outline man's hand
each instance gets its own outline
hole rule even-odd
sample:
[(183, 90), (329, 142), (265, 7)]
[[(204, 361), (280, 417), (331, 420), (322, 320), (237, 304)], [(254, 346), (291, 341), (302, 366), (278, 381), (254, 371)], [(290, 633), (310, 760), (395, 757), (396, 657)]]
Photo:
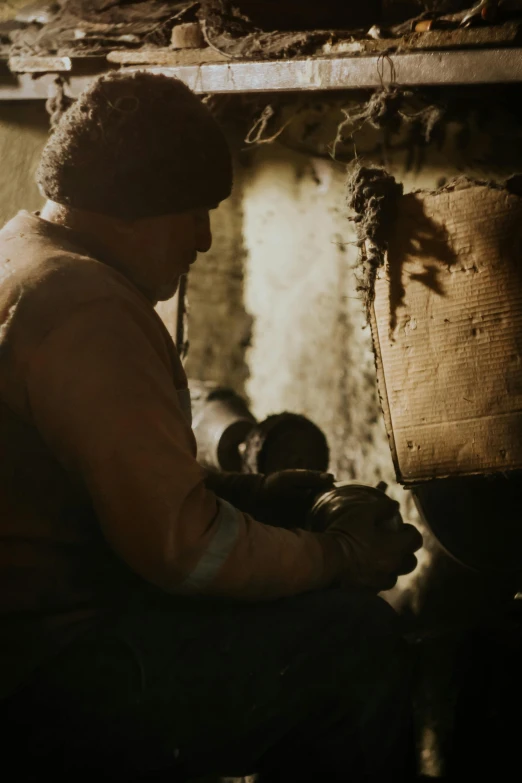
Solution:
[(308, 470), (301, 470), (296, 469), (282, 471), (266, 476), (256, 495), (255, 502), (255, 516), (261, 522), (274, 523), (287, 528), (304, 526), (305, 517), (311, 508), (318, 494), (327, 492), (334, 487), (334, 478), (331, 474)]
[(330, 474), (307, 470), (285, 470), (270, 475), (208, 472), (206, 482), (207, 487), (219, 496), (263, 523), (288, 529), (305, 526), (305, 519), (317, 496), (332, 489), (334, 485), (334, 478)]
[(390, 589), (395, 585), (398, 576), (412, 572), (418, 563), (414, 554), (422, 545), (422, 537), (415, 527), (404, 524), (399, 513), (399, 504), (385, 495), (372, 488), (352, 487), (350, 495), (338, 504), (333, 520), (326, 530), (325, 534), (335, 539), (339, 546), (339, 566), (341, 586), (359, 586), (371, 588), (378, 592)]

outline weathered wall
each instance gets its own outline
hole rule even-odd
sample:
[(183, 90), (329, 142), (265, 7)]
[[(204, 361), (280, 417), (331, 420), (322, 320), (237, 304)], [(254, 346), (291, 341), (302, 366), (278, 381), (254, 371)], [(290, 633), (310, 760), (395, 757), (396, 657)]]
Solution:
[(186, 366), (188, 376), (232, 387), (237, 392), (243, 395), (248, 371), (245, 355), (251, 336), (252, 320), (245, 310), (244, 299), (244, 275), (245, 251), (243, 235), (244, 183), (244, 170), (236, 164), (234, 195), (211, 214), (213, 245), (209, 252), (200, 256), (190, 274), (188, 288), (188, 337), (190, 345)]
[[(191, 273), (189, 288), (191, 348), (187, 365), (191, 376), (233, 385), (241, 392), (247, 373), (251, 374), (245, 386), (255, 414), (260, 417), (287, 409), (308, 415), (326, 431), (332, 450), (331, 468), (340, 479), (357, 479), (372, 483), (385, 479), (393, 484), (393, 470), (376, 395), (370, 334), (357, 288), (355, 233), (348, 217), (345, 188), (346, 164), (332, 161), (332, 144), (346, 108), (353, 114), (359, 110), (341, 98), (321, 95), (283, 106), (280, 124), (291, 123), (281, 138), (285, 144), (264, 144), (237, 159), (235, 193), (214, 215), (215, 244), (211, 252), (199, 260)], [(451, 117), (437, 129), (432, 144), (421, 143), (422, 130), (412, 124), (395, 137), (380, 129), (347, 127), (335, 152), (347, 158), (355, 154), (372, 163), (385, 165), (404, 183), (405, 189), (432, 188), (461, 173), (482, 178), (509, 175), (522, 159), (519, 131), (501, 119), (495, 133), (470, 109), (461, 120)], [(249, 340), (250, 316), (253, 320), (252, 345), (243, 356)], [(449, 105), (459, 104), (460, 95), (450, 94)], [(391, 492), (404, 497), (395, 487)]]
[(331, 448), (331, 468), (339, 479), (359, 479), (372, 484), (390, 477), (389, 458), (382, 422), (378, 416), (370, 335), (365, 323), (354, 271), (357, 255), (352, 226), (347, 220), (344, 190), (345, 166), (290, 151), (279, 145), (259, 150), (250, 169), (244, 192), (244, 236), (248, 253), (246, 263), (246, 305), (254, 320), (254, 338), (248, 357), (250, 377), (247, 387), (255, 415), (262, 418), (274, 412), (289, 410), (307, 415), (325, 430)]
[(48, 116), (42, 102), (0, 103), (0, 159), (2, 163), (2, 170), (0, 178), (0, 225), (21, 209), (36, 210), (42, 205), (42, 199), (34, 182), (34, 174), (42, 148), (47, 138), (48, 130)]
[(2, 21), (14, 18), (18, 10), (24, 6), (29, 5), (25, 0), (3, 0), (0, 3), (0, 21)]
[[(392, 470), (387, 442), (375, 394), (375, 378), (370, 332), (366, 324), (363, 302), (357, 290), (358, 247), (346, 204), (346, 166), (323, 157), (311, 157), (276, 144), (262, 146), (252, 157), (243, 191), (243, 232), (246, 249), (246, 307), (254, 319), (253, 344), (247, 356), (250, 372), (247, 388), (255, 414), (262, 416), (286, 408), (308, 415), (326, 430), (332, 449), (332, 469), (340, 479), (359, 479), (365, 481), (391, 480)], [(507, 167), (496, 169), (491, 160), (487, 164), (483, 140), (477, 136), (464, 153), (459, 149), (454, 128), (449, 127), (447, 144), (425, 149), (422, 164), (408, 170), (406, 163), (410, 151), (400, 149), (382, 156), (375, 155), (376, 134), (368, 133), (357, 139), (359, 155), (366, 146), (368, 162), (383, 163), (404, 183), (405, 190), (436, 187), (442, 181), (464, 173), (480, 177), (501, 176), (513, 170)]]
[(411, 497), (396, 484), (390, 452), (378, 401), (370, 330), (367, 325), (363, 302), (357, 290), (357, 272), (358, 250), (353, 225), (348, 219), (345, 190), (346, 166), (323, 158), (316, 158), (275, 145), (267, 145), (254, 155), (243, 193), (244, 239), (247, 250), (245, 299), (247, 309), (254, 319), (253, 340), (247, 357), (250, 374), (247, 389), (253, 412), (259, 418), (285, 410), (306, 415), (322, 428), (328, 439), (331, 451), (330, 469), (338, 480), (355, 480), (374, 485), (381, 481), (388, 483), (390, 494), (400, 501), (405, 516), (415, 522), (416, 514)]
[[(400, 501), (405, 518), (418, 521), (411, 496), (395, 484), (393, 467), (376, 392), (371, 338), (357, 284), (357, 250), (353, 225), (348, 219), (345, 188), (346, 164), (331, 160), (332, 145), (346, 102), (320, 96), (304, 106), (300, 105), (281, 143), (262, 145), (236, 163), (237, 173), (234, 198), (220, 207), (214, 218), (216, 244), (210, 256), (200, 258), (191, 275), (189, 291), (191, 304), (189, 374), (204, 380), (218, 380), (240, 390), (248, 368), (246, 388), (254, 414), (259, 418), (285, 410), (306, 414), (326, 432), (331, 448), (331, 469), (339, 480), (353, 479), (373, 484), (384, 479), (390, 486), (390, 493)], [(471, 110), (461, 120), (451, 119), (438, 129), (434, 142), (426, 146), (410, 128), (393, 139), (384, 131), (366, 127), (347, 136), (336, 152), (348, 156), (354, 152), (369, 163), (384, 165), (404, 184), (406, 190), (435, 187), (462, 173), (479, 178), (503, 178), (522, 165), (519, 130), (501, 120), (495, 130), (479, 121)], [(414, 578), (403, 578), (393, 600), (408, 585), (421, 581), (430, 558), (425, 550)], [(426, 598), (414, 588), (408, 600), (417, 608)], [(252, 343), (243, 362), (243, 350), (248, 341), (249, 315), (253, 320)], [(293, 113), (293, 107), (287, 107), (283, 122)]]

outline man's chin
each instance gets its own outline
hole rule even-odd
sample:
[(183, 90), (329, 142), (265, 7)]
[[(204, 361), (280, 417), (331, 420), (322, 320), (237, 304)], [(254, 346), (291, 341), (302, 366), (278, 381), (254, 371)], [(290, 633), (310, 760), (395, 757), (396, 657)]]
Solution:
[(175, 284), (171, 284), (167, 285), (160, 289), (156, 293), (156, 297), (158, 302), (162, 301), (166, 301), (170, 299), (174, 296), (178, 289), (179, 285), (179, 279)]

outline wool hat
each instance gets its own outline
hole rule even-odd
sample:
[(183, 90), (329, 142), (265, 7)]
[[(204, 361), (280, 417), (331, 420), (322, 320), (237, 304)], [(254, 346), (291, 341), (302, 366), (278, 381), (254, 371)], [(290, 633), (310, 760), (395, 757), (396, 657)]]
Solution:
[(59, 204), (129, 220), (180, 212), (194, 208), (215, 206), (230, 195), (232, 184), (231, 155), (223, 133), (214, 118), (198, 97), (182, 82), (174, 78), (142, 71), (129, 73), (115, 72), (99, 77), (65, 112), (43, 150), (36, 177), (42, 195)]

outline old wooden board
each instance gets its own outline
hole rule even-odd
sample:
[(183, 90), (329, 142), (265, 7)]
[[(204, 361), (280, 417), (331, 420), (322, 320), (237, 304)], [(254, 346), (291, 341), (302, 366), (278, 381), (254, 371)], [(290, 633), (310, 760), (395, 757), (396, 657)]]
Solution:
[[(513, 83), (522, 81), (522, 48), (424, 52), (389, 55), (385, 59), (381, 56), (354, 56), (297, 58), (292, 60), (252, 61), (234, 61), (172, 66), (141, 65), (136, 67), (181, 79), (198, 93), (235, 93), (294, 92), (347, 89), (380, 88), (384, 85), (411, 86), (436, 85)], [(54, 73), (40, 74), (8, 74), (0, 80), (0, 100), (17, 100), (46, 99), (55, 78)], [(65, 93), (75, 98), (95, 77), (77, 74), (73, 64), (73, 71), (62, 75)]]

